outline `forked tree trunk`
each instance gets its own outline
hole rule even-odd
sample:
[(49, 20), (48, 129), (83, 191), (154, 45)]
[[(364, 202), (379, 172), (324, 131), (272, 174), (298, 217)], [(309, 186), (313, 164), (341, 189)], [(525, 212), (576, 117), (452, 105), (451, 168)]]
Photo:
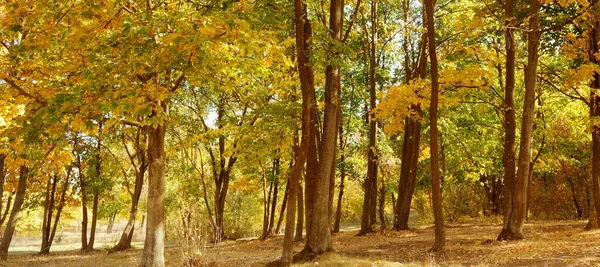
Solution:
[[(398, 185), (398, 195), (395, 205), (393, 230), (409, 230), (408, 223), (409, 215), (416, 182), (421, 132), (421, 124), (420, 119), (422, 115), (422, 111), (419, 104), (414, 104), (409, 108), (415, 113), (415, 117), (409, 116), (405, 119), (403, 144), (402, 149), (402, 159), (400, 177)], [(408, 36), (405, 36), (405, 43), (404, 47), (405, 59), (404, 65), (406, 70), (406, 83), (409, 84), (414, 75), (422, 79), (426, 79), (427, 52), (428, 45), (427, 35), (423, 33), (419, 46), (419, 55), (417, 65), (411, 71), (409, 60)], [(404, 1), (404, 6), (405, 20), (408, 20), (408, 14), (410, 6), (409, 1)], [(422, 19), (426, 20), (424, 10)], [(408, 31), (408, 25), (405, 29)]]
[(131, 248), (131, 244), (134, 232), (135, 226), (135, 221), (138, 209), (138, 205), (141, 194), (144, 178), (147, 169), (147, 165), (144, 161), (140, 166), (136, 174), (134, 189), (129, 217), (125, 228), (124, 229), (119, 241), (109, 252), (121, 251), (126, 249)]
[[(166, 122), (163, 122), (155, 127), (147, 127), (148, 135), (148, 159), (149, 163), (148, 188), (148, 201), (147, 212), (148, 216), (146, 226), (146, 234), (141, 262), (141, 265), (146, 267), (155, 266), (165, 266), (164, 255), (165, 227), (165, 140)], [(166, 104), (158, 102), (157, 106), (166, 111)]]
[(0, 260), (6, 260), (8, 255), (8, 249), (12, 240), (15, 228), (17, 223), (19, 219), (19, 215), (24, 199), (26, 190), (28, 174), (28, 168), (23, 165), (20, 167), (19, 176), (18, 187), (13, 207), (0, 244)]
[(438, 67), (436, 49), (436, 37), (434, 23), (434, 0), (425, 0), (428, 42), (429, 53), (431, 65), (431, 88), (430, 117), (430, 143), (431, 165), (432, 187), (432, 197), (435, 227), (435, 242), (430, 251), (439, 251), (445, 249), (445, 235), (440, 178), (440, 172), (438, 160), (438, 127), (437, 123), (438, 111), (438, 102), (439, 84)]
[(530, 165), (535, 99), (538, 59), (538, 49), (540, 36), (539, 25), (538, 26), (540, 5), (539, 0), (532, 0), (530, 4), (529, 17), (529, 30), (527, 34), (528, 44), (528, 60), (525, 72), (525, 96), (521, 129), (521, 134), (518, 163), (517, 175), (514, 184), (511, 209), (507, 227), (502, 232), (498, 239), (503, 240), (523, 239), (525, 236), (522, 231), (526, 216), (528, 177)]
[[(324, 113), (323, 134), (319, 154), (319, 159), (318, 170), (314, 190), (312, 193), (313, 203), (311, 221), (307, 226), (307, 241), (304, 250), (297, 255), (299, 259), (310, 259), (315, 256), (332, 250), (329, 208), (329, 185), (330, 187), (332, 169), (334, 166), (337, 135), (337, 126), (340, 104), (340, 67), (329, 65), (326, 69), (325, 104)], [(330, 24), (331, 36), (334, 41), (341, 41), (341, 24), (343, 17), (343, 1), (339, 0), (332, 0), (330, 7)]]

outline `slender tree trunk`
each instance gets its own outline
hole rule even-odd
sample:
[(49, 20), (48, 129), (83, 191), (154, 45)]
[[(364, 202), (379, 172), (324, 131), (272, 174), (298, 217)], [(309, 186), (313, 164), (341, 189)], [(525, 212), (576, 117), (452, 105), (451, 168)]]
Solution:
[(334, 227), (332, 232), (337, 234), (340, 230), (340, 226), (342, 207), (342, 200), (344, 192), (345, 184), (346, 169), (345, 162), (345, 144), (343, 134), (344, 133), (343, 129), (343, 125), (344, 124), (340, 123), (338, 136), (339, 140), (340, 166), (340, 183), (336, 209)]
[(273, 179), (273, 186), (274, 190), (271, 203), (270, 221), (267, 233), (267, 235), (273, 236), (273, 230), (275, 222), (275, 216), (277, 203), (278, 193), (279, 184), (280, 164), (280, 159), (278, 155), (273, 164), (274, 171), (273, 169), (274, 176)]
[(288, 180), (281, 207), (279, 214), (279, 217), (276, 228), (275, 229), (275, 234), (279, 234), (280, 232), (281, 226), (284, 216), (286, 209), (288, 196), (289, 194), (289, 178)]
[(377, 163), (376, 130), (376, 121), (373, 115), (376, 105), (376, 56), (377, 34), (377, 1), (371, 1), (371, 29), (369, 47), (369, 112), (366, 116), (369, 127), (369, 142), (367, 162), (367, 177), (365, 181), (365, 192), (363, 206), (363, 213), (361, 226), (361, 230), (358, 235), (363, 235), (372, 232), (376, 222), (376, 213), (377, 185)]
[(90, 236), (86, 250), (91, 251), (92, 251), (94, 247), (96, 228), (97, 223), (98, 203), (99, 194), (97, 190), (94, 194), (92, 210), (92, 219), (91, 223)]
[(12, 198), (15, 193), (13, 189), (9, 194), (7, 201), (7, 204), (3, 214), (2, 215), (0, 219), (0, 225), (1, 227), (4, 223), (8, 215), (8, 213), (10, 209)]
[(384, 212), (385, 202), (386, 189), (384, 176), (383, 172), (381, 176), (380, 174), (381, 180), (381, 185), (379, 197), (379, 207), (378, 212), (381, 224), (381, 229), (380, 229), (382, 233), (384, 232), (386, 228), (385, 211)]
[(20, 167), (19, 176), (18, 187), (13, 207), (6, 227), (4, 232), (3, 237), (0, 243), (0, 260), (5, 261), (8, 255), (8, 249), (12, 240), (15, 228), (17, 223), (19, 219), (19, 215), (24, 199), (26, 191), (27, 182), (28, 174), (28, 168), (23, 165)]
[(126, 249), (131, 248), (131, 244), (134, 232), (135, 226), (135, 221), (137, 213), (139, 200), (140, 198), (145, 174), (148, 166), (144, 161), (140, 166), (136, 174), (135, 182), (134, 187), (134, 191), (132, 196), (132, 200), (128, 221), (124, 229), (119, 241), (109, 252), (121, 251)]
[(80, 187), (82, 198), (81, 202), (82, 212), (82, 230), (81, 243), (82, 245), (81, 250), (87, 250), (88, 239), (87, 238), (88, 215), (86, 200), (85, 184), (84, 179), (83, 172), (81, 169), (81, 165), (82, 164), (78, 163), (78, 169), (80, 181)]
[(434, 24), (434, 0), (425, 0), (426, 17), (427, 25), (427, 31), (429, 42), (429, 51), (431, 66), (431, 92), (430, 115), (430, 143), (431, 165), (432, 187), (432, 195), (435, 226), (435, 243), (431, 250), (436, 251), (444, 250), (445, 244), (445, 235), (440, 178), (440, 172), (438, 160), (438, 127), (437, 123), (438, 111), (438, 97), (439, 87), (438, 66), (436, 50), (436, 36)]
[[(165, 140), (166, 122), (163, 122), (155, 127), (148, 127), (148, 159), (149, 163), (148, 188), (148, 203), (147, 212), (148, 216), (146, 226), (146, 234), (141, 262), (141, 265), (146, 267), (155, 266), (165, 266), (164, 255), (165, 227), (165, 177), (164, 173), (165, 169)], [(166, 110), (166, 103), (157, 103), (162, 110)]]
[[(4, 189), (4, 185), (6, 176), (5, 165), (5, 160), (7, 156), (6, 154), (0, 153), (0, 212), (2, 211), (3, 197)], [(3, 224), (4, 220), (0, 218), (0, 228)], [(10, 203), (5, 208), (5, 214), (9, 207)]]
[(512, 234), (510, 233), (509, 224), (512, 219), (513, 213), (513, 202), (516, 177), (515, 178), (516, 170), (515, 148), (516, 138), (516, 121), (514, 97), (515, 81), (515, 66), (516, 48), (513, 33), (513, 29), (515, 25), (514, 10), (514, 0), (506, 0), (504, 8), (505, 12), (505, 37), (506, 63), (506, 80), (504, 98), (504, 120), (503, 124), (504, 130), (504, 149), (502, 161), (504, 169), (504, 211), (503, 228), (497, 239), (502, 240), (509, 238)]
[(310, 97), (312, 91), (314, 94), (314, 88), (311, 82), (312, 69), (308, 68), (307, 61), (309, 51), (306, 51), (308, 41), (305, 37), (309, 35), (305, 31), (306, 27), (305, 23), (306, 13), (305, 7), (302, 0), (294, 0), (295, 16), (296, 54), (298, 71), (302, 93), (302, 101), (303, 105), (302, 112), (302, 130), (300, 144), (295, 151), (295, 155), (294, 166), (290, 175), (289, 186), (289, 191), (288, 210), (286, 214), (286, 222), (285, 233), (283, 241), (282, 256), (280, 262), (286, 266), (291, 265), (293, 254), (293, 245), (294, 231), (298, 190), (305, 162), (307, 161), (310, 140), (313, 135), (311, 133), (312, 129), (311, 122), (312, 105)]
[(294, 240), (296, 241), (300, 241), (303, 239), (304, 221), (304, 214), (305, 212), (303, 198), (303, 190), (301, 182), (298, 183), (297, 202), (297, 213), (296, 230)]
[(66, 176), (61, 193), (57, 208), (55, 217), (53, 222), (52, 220), (54, 205), (54, 200), (56, 188), (58, 181), (58, 176), (54, 176), (54, 180), (52, 183), (52, 189), (50, 194), (50, 198), (45, 200), (48, 202), (47, 211), (45, 210), (46, 215), (44, 218), (45, 222), (42, 231), (43, 231), (42, 244), (40, 251), (40, 253), (49, 253), (56, 232), (57, 226), (59, 222), (61, 213), (65, 202), (66, 192), (68, 189), (69, 182), (69, 178), (71, 174), (71, 169), (69, 168), (67, 172)]
[(54, 200), (54, 195), (56, 188), (56, 181), (57, 177), (55, 176), (48, 179), (46, 187), (46, 192), (44, 202), (44, 211), (42, 227), (42, 242), (40, 250), (40, 253), (48, 253), (49, 251), (48, 241), (50, 232)]

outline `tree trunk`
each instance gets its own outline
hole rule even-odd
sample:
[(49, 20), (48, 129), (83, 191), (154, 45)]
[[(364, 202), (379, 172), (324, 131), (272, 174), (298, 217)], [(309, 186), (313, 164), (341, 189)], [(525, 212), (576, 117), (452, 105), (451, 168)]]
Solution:
[(340, 226), (342, 206), (342, 200), (344, 192), (346, 171), (345, 160), (345, 144), (343, 134), (343, 125), (344, 124), (340, 123), (338, 136), (339, 140), (340, 165), (340, 183), (336, 209), (334, 225), (332, 233), (338, 233), (340, 230)]
[(513, 202), (516, 177), (515, 178), (516, 170), (515, 148), (516, 138), (516, 121), (514, 97), (515, 81), (515, 60), (516, 54), (515, 43), (513, 35), (513, 29), (515, 25), (514, 16), (514, 0), (507, 0), (504, 7), (505, 13), (505, 37), (506, 63), (506, 81), (503, 107), (504, 113), (504, 120), (503, 124), (504, 130), (504, 148), (502, 162), (504, 169), (504, 211), (503, 228), (497, 239), (502, 240), (507, 239), (510, 235), (509, 223), (512, 219), (513, 213)]
[(381, 224), (381, 229), (380, 229), (382, 233), (385, 231), (386, 227), (385, 212), (384, 213), (385, 201), (386, 189), (384, 175), (382, 172), (381, 179), (381, 186), (379, 196), (379, 207), (378, 212)]
[(303, 200), (303, 190), (301, 182), (298, 183), (297, 196), (297, 213), (296, 230), (294, 240), (297, 241), (301, 241), (303, 238), (304, 222), (304, 218), (305, 212)]
[[(4, 185), (6, 176), (5, 165), (5, 160), (7, 156), (6, 154), (0, 153), (0, 212), (2, 211), (3, 197), (4, 189)], [(0, 227), (3, 225), (4, 219), (0, 218)], [(5, 213), (9, 208), (10, 202), (5, 208)]]
[(280, 233), (280, 229), (284, 216), (286, 210), (287, 202), (289, 191), (289, 178), (286, 186), (286, 190), (284, 194), (284, 196), (279, 214), (279, 217), (276, 228), (275, 229), (275, 234), (279, 234)]
[[(144, 161), (140, 166), (136, 174), (134, 189), (131, 206), (130, 213), (126, 227), (125, 227), (118, 243), (108, 251), (111, 252), (121, 251), (126, 249), (131, 248), (131, 244), (134, 232), (135, 226), (135, 220), (137, 213), (139, 200), (140, 198), (145, 174), (148, 166)], [(143, 224), (143, 218), (142, 221)], [(142, 227), (142, 225), (139, 226)]]
[[(592, 124), (591, 135), (592, 133), (592, 168), (591, 185), (592, 197), (595, 209), (594, 218), (590, 213), (590, 221), (588, 229), (591, 228), (597, 228), (600, 223), (600, 171), (600, 127), (596, 124)], [(590, 98), (590, 113), (591, 121), (597, 120), (600, 115), (600, 96), (597, 91), (600, 89), (600, 74), (595, 72), (591, 83)], [(599, 43), (600, 41), (600, 22), (597, 18), (593, 26), (590, 30), (591, 41), (589, 47), (589, 58), (593, 63), (598, 64), (600, 61), (597, 56), (600, 51)], [(591, 3), (592, 8), (598, 6), (598, 0), (594, 0)]]
[[(165, 266), (164, 255), (165, 226), (165, 177), (164, 173), (165, 169), (165, 140), (166, 122), (163, 122), (155, 127), (151, 126), (147, 128), (148, 134), (148, 159), (149, 163), (148, 188), (148, 203), (147, 212), (148, 216), (146, 226), (146, 234), (141, 262), (142, 266), (150, 267), (151, 266)], [(166, 110), (166, 103), (159, 103), (158, 105), (162, 110)]]
[[(329, 208), (328, 204), (329, 200), (329, 187), (331, 180), (331, 169), (334, 165), (337, 136), (337, 126), (340, 104), (340, 67), (329, 65), (326, 69), (325, 104), (324, 113), (323, 134), (319, 154), (319, 158), (318, 171), (315, 183), (314, 191), (312, 193), (313, 203), (311, 221), (307, 226), (307, 240), (305, 248), (297, 257), (306, 260), (318, 255), (332, 250)], [(337, 42), (341, 41), (341, 24), (343, 17), (343, 1), (339, 0), (332, 0), (330, 7), (330, 27), (332, 39)]]
[(522, 231), (526, 215), (528, 177), (531, 158), (531, 152), (533, 125), (537, 73), (539, 40), (540, 34), (538, 25), (540, 4), (537, 0), (532, 0), (530, 6), (529, 32), (527, 33), (528, 43), (528, 60), (525, 72), (525, 99), (524, 101), (520, 143), (517, 174), (514, 184), (512, 199), (510, 219), (506, 228), (498, 239), (503, 240), (523, 239), (525, 237)]
[(279, 185), (280, 163), (280, 158), (278, 155), (273, 164), (273, 169), (274, 167), (273, 174), (273, 186), (274, 190), (272, 198), (271, 205), (270, 220), (267, 235), (271, 236), (275, 233), (273, 233), (273, 229), (275, 222), (275, 215), (277, 203)]
[(376, 59), (377, 31), (377, 1), (371, 1), (371, 28), (369, 44), (369, 111), (366, 115), (369, 128), (369, 143), (367, 161), (367, 177), (365, 181), (365, 192), (363, 206), (363, 212), (361, 225), (361, 229), (358, 235), (363, 235), (372, 232), (376, 222), (376, 213), (377, 185), (377, 163), (376, 130), (376, 121), (373, 115), (376, 105)]
[(430, 115), (430, 145), (431, 165), (432, 187), (432, 197), (435, 227), (435, 243), (430, 251), (439, 251), (444, 249), (445, 245), (445, 235), (440, 178), (440, 172), (438, 160), (438, 127), (437, 123), (438, 111), (438, 97), (439, 87), (438, 66), (436, 50), (436, 36), (434, 24), (434, 0), (425, 0), (426, 17), (427, 25), (427, 33), (429, 41), (429, 51), (431, 66), (431, 90)]
[(19, 176), (18, 187), (13, 207), (3, 235), (3, 237), (0, 243), (0, 260), (6, 260), (8, 255), (8, 249), (12, 240), (15, 228), (17, 223), (19, 219), (19, 215), (24, 199), (26, 190), (28, 174), (28, 168), (23, 165), (20, 167)]
[(95, 237), (96, 227), (97, 223), (98, 203), (99, 194), (97, 190), (94, 194), (92, 210), (92, 219), (91, 223), (90, 236), (86, 249), (88, 251), (92, 251), (94, 247)]
[(311, 141), (312, 134), (311, 115), (313, 106), (310, 99), (311, 91), (314, 95), (314, 88), (311, 82), (312, 69), (307, 66), (309, 51), (307, 51), (308, 41), (305, 37), (310, 35), (304, 31), (307, 28), (304, 21), (307, 17), (306, 11), (302, 0), (294, 0), (295, 15), (294, 18), (295, 25), (296, 51), (297, 65), (302, 93), (302, 130), (300, 144), (295, 150), (295, 155), (294, 166), (290, 174), (289, 187), (289, 191), (288, 210), (286, 214), (286, 224), (283, 242), (282, 255), (280, 262), (286, 266), (291, 265), (293, 253), (293, 242), (296, 211), (296, 201), (298, 198), (298, 189), (304, 165), (307, 160), (308, 152)]

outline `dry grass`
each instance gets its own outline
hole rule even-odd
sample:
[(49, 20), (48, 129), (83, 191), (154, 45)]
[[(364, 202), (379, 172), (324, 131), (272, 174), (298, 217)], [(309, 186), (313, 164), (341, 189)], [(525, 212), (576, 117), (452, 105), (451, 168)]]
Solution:
[[(452, 225), (447, 228), (447, 249), (443, 252), (432, 254), (427, 252), (433, 241), (433, 228), (429, 226), (409, 231), (398, 232), (390, 231), (383, 234), (375, 234), (356, 238), (357, 231), (345, 231), (334, 236), (333, 245), (337, 252), (319, 257), (315, 262), (300, 264), (296, 266), (464, 266), (592, 266), (600, 263), (600, 248), (599, 244), (600, 230), (583, 232), (584, 221), (553, 221), (551, 222), (534, 222), (525, 225), (526, 240), (513, 242), (499, 242), (493, 241), (500, 230), (499, 224), (470, 224)], [(281, 251), (281, 236), (261, 242), (257, 240), (243, 241), (229, 241), (216, 245), (209, 245), (197, 251), (208, 266), (263, 266), (278, 259)], [(37, 255), (28, 253), (10, 254), (6, 266), (135, 266), (141, 254), (140, 248), (108, 255), (101, 251), (87, 253), (77, 251), (54, 252), (49, 255)], [(183, 253), (180, 247), (172, 246), (166, 249), (167, 264), (171, 266), (181, 266)], [(298, 252), (302, 247), (302, 243), (297, 243), (295, 248)]]

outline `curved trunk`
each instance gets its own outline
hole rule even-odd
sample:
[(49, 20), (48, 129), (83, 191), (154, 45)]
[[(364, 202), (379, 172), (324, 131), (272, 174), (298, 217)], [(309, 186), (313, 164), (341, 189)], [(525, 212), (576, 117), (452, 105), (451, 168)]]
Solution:
[(436, 251), (443, 250), (445, 246), (445, 235), (441, 189), (440, 172), (438, 160), (438, 127), (437, 123), (438, 117), (438, 103), (439, 83), (438, 66), (436, 50), (436, 36), (434, 24), (434, 0), (425, 0), (428, 42), (429, 54), (431, 66), (431, 98), (429, 114), (430, 118), (430, 143), (431, 165), (432, 187), (432, 197), (435, 227), (435, 243), (431, 250)]
[(28, 174), (28, 168), (23, 165), (20, 168), (18, 186), (17, 192), (15, 198), (14, 204), (6, 227), (4, 232), (3, 237), (0, 243), (0, 260), (6, 260), (8, 255), (8, 249), (12, 240), (16, 225), (19, 219), (19, 215), (24, 199), (26, 190)]
[(110, 249), (110, 252), (114, 252), (123, 250), (131, 248), (131, 243), (135, 227), (135, 221), (137, 213), (139, 200), (140, 199), (143, 183), (145, 173), (147, 168), (147, 164), (142, 164), (136, 174), (135, 186), (133, 195), (132, 196), (132, 205), (130, 211), (130, 215), (126, 227), (125, 227), (118, 243), (114, 247)]

